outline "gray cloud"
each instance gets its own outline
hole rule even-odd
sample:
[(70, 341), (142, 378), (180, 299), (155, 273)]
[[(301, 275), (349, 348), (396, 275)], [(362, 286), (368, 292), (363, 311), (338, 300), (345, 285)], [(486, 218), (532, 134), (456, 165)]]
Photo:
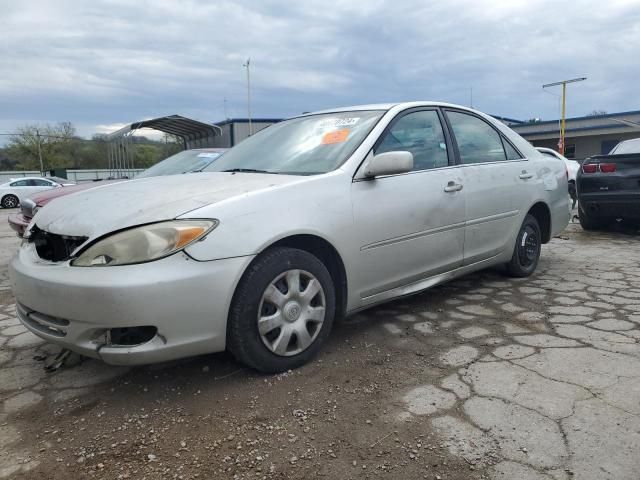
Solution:
[(525, 119), (536, 116), (549, 119), (557, 116), (558, 100), (540, 89), (543, 83), (584, 75), (590, 79), (569, 89), (569, 115), (581, 115), (596, 109), (619, 111), (640, 108), (637, 92), (640, 64), (636, 61), (640, 35), (640, 3), (636, 1), (592, 2), (454, 0), (445, 2), (406, 1), (275, 1), (176, 1), (132, 2), (117, 0), (0, 2), (0, 131), (28, 122), (73, 121), (85, 135), (101, 126), (178, 112), (211, 122), (224, 118), (223, 99), (227, 99), (228, 116), (246, 116), (244, 59), (251, 56), (254, 116), (279, 117), (339, 105), (402, 100), (429, 99), (468, 104), (472, 87), (475, 107), (491, 113)]

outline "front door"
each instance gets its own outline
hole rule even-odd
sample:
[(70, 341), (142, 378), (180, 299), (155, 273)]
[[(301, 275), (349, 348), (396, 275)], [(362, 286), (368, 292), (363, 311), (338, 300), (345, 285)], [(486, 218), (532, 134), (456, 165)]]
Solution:
[(437, 274), (462, 266), (464, 241), (465, 191), (462, 187), (461, 167), (454, 165), (449, 141), (445, 137), (439, 112), (434, 109), (410, 111), (399, 115), (381, 136), (370, 155), (393, 151), (410, 151), (414, 158), (414, 170), (408, 173), (353, 181), (352, 196), (355, 231), (359, 247), (359, 260), (356, 264), (354, 284), (360, 287), (359, 293), (364, 305), (375, 302), (385, 291), (415, 283)]

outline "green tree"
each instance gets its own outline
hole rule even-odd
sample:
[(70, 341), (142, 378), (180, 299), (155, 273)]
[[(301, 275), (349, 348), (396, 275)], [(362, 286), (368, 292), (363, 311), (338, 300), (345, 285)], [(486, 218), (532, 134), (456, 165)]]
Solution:
[[(17, 129), (17, 133), (11, 137), (6, 147), (0, 150), (0, 168), (7, 170), (21, 169), (26, 170), (40, 170), (38, 147), (39, 142), (45, 171), (55, 168), (94, 169), (109, 169), (109, 153), (113, 147), (109, 142), (108, 136), (103, 134), (94, 134), (90, 140), (80, 138), (75, 135), (75, 129), (71, 123), (64, 122), (54, 125), (26, 125)], [(181, 139), (170, 135), (165, 135), (161, 141), (154, 141), (142, 136), (132, 136), (126, 146), (135, 168), (147, 168), (161, 160), (182, 150), (183, 146)]]
[(42, 162), (45, 170), (58, 167), (68, 167), (72, 164), (71, 153), (74, 149), (73, 145), (75, 133), (75, 129), (70, 122), (62, 122), (55, 125), (28, 125), (18, 128), (18, 132), (10, 138), (6, 150), (8, 156), (17, 162), (17, 168), (28, 170), (40, 170), (39, 156), (42, 155)]

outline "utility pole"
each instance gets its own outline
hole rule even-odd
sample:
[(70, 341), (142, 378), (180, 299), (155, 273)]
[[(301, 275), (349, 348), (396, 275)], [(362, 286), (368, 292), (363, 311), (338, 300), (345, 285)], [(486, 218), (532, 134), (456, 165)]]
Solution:
[(40, 166), (40, 169), (41, 175), (44, 175), (43, 158), (42, 159), (41, 143), (39, 131), (40, 130), (36, 129), (36, 136), (37, 140), (38, 154)]
[(250, 59), (249, 57), (244, 65), (243, 63), (243, 67), (246, 67), (247, 73), (247, 107), (248, 111), (249, 131), (249, 136), (253, 135), (252, 134), (252, 129), (251, 106), (251, 98), (250, 75)]
[(558, 150), (561, 155), (564, 155), (565, 149), (566, 113), (566, 87), (567, 83), (571, 83), (583, 81), (587, 79), (586, 77), (579, 77), (581, 78), (570, 79), (543, 85), (542, 89), (554, 86), (562, 85), (562, 105), (561, 114), (560, 133), (560, 137), (558, 145)]

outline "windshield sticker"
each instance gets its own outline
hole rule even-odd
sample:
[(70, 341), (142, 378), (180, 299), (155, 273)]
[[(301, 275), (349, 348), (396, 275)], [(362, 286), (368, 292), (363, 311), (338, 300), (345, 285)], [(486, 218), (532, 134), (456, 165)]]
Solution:
[(345, 129), (337, 130), (325, 133), (322, 138), (322, 144), (333, 144), (345, 142), (350, 132), (349, 128), (343, 128)]
[(200, 158), (214, 158), (214, 159), (221, 155), (220, 154), (220, 153), (211, 152), (209, 153), (199, 153), (197, 156)]
[(357, 124), (360, 118), (358, 117), (353, 117), (349, 118), (331, 118), (325, 119), (318, 123), (315, 127), (320, 129), (352, 126)]

